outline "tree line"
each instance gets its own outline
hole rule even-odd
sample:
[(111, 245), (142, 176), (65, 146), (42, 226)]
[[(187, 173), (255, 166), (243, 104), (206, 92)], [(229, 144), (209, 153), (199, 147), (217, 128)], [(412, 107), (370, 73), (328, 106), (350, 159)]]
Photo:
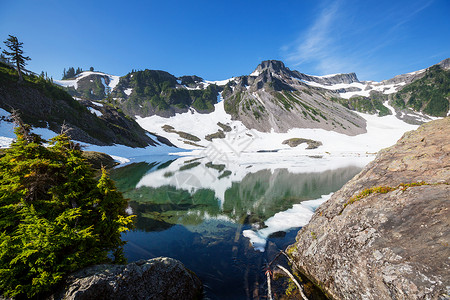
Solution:
[[(67, 70), (67, 72), (65, 68), (64, 68), (62, 80), (73, 78), (77, 75), (83, 72), (82, 68), (79, 67), (78, 66), (76, 70), (74, 67), (69, 67)], [(94, 71), (94, 68), (92, 67), (90, 67), (89, 71)]]

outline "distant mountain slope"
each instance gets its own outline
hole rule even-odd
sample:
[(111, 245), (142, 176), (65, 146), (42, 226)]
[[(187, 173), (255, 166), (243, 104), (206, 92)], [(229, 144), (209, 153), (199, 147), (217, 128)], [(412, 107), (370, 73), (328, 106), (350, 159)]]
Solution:
[(398, 117), (408, 122), (419, 124), (431, 120), (425, 115), (440, 117), (448, 115), (449, 111), (450, 91), (450, 58), (444, 60), (437, 64), (428, 68), (404, 74), (398, 75), (391, 79), (379, 82), (369, 81), (354, 81), (347, 83), (326, 83), (315, 80), (318, 77), (311, 76), (312, 78), (305, 81), (308, 85), (325, 89), (339, 93), (339, 97), (332, 99), (350, 109), (373, 114), (386, 115), (392, 113), (385, 105), (389, 102), (395, 109)]
[(447, 116), (449, 110), (450, 96), (450, 66), (446, 69), (438, 64), (427, 69), (422, 73), (420, 78), (403, 87), (392, 97), (393, 105), (398, 108), (402, 109), (407, 108), (411, 108), (416, 111), (422, 112), (428, 115), (440, 117), (444, 117)]
[(236, 119), (240, 120), (249, 128), (257, 129), (262, 132), (268, 132), (272, 129), (276, 132), (285, 132), (292, 128), (321, 128), (351, 135), (364, 133), (366, 124), (364, 119), (343, 106), (339, 103), (332, 101), (332, 97), (339, 96), (336, 92), (310, 86), (304, 82), (304, 78), (324, 83), (351, 82), (357, 81), (356, 74), (341, 74), (323, 78), (309, 76), (290, 70), (280, 61), (263, 61), (251, 75), (236, 78), (228, 83), (224, 88), (223, 95), (226, 111)]
[(138, 115), (142, 117), (149, 116), (154, 114), (167, 117), (175, 115), (175, 113), (188, 111), (189, 107), (194, 107), (197, 111), (206, 113), (214, 110), (214, 104), (217, 103), (217, 95), (220, 89), (218, 86), (205, 83), (202, 78), (195, 76), (184, 76), (177, 78), (171, 74), (164, 71), (156, 70), (145, 70), (130, 73), (120, 78), (118, 85), (114, 89), (111, 94), (114, 103), (130, 116)]
[(24, 76), (25, 81), (21, 84), (17, 83), (17, 77), (14, 70), (5, 64), (0, 64), (0, 107), (9, 112), (13, 110), (19, 110), (24, 121), (36, 127), (47, 127), (56, 132), (60, 132), (63, 123), (72, 128), (69, 133), (73, 139), (98, 145), (104, 145), (121, 144), (133, 147), (144, 147), (150, 145), (157, 145), (156, 141), (152, 140), (142, 128), (133, 120), (111, 107), (100, 104), (94, 105), (89, 101), (85, 104), (91, 108), (89, 109), (80, 102), (75, 100), (67, 93), (47, 80), (36, 76)]
[(76, 76), (72, 79), (62, 80), (54, 80), (54, 84), (55, 83), (65, 88), (65, 89), (70, 95), (74, 97), (81, 98), (89, 100), (101, 100), (106, 98), (119, 82), (119, 76), (110, 75), (100, 72), (84, 71)]

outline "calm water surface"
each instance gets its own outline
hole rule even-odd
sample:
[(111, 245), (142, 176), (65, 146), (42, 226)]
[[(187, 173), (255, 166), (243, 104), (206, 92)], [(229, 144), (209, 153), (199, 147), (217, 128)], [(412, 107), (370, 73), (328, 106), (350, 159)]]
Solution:
[[(247, 238), (242, 235), (244, 230), (252, 229), (256, 231), (265, 226), (264, 222), (279, 212), (290, 209), (294, 205), (306, 200), (316, 199), (337, 190), (362, 169), (351, 165), (320, 172), (306, 172), (274, 167), (273, 163), (228, 166), (212, 163), (201, 158), (188, 158), (161, 157), (153, 159), (148, 158), (146, 162), (135, 163), (113, 170), (111, 176), (117, 183), (118, 187), (130, 201), (130, 206), (137, 219), (135, 230), (124, 235), (124, 239), (128, 241), (124, 251), (129, 261), (165, 256), (178, 259), (199, 276), (205, 286), (205, 299), (244, 299), (263, 298), (266, 292), (264, 269), (266, 263), (272, 260), (279, 250), (294, 242), (298, 227), (274, 233), (268, 237), (264, 252), (256, 251)], [(298, 164), (311, 164), (311, 171), (320, 159), (300, 158)]]

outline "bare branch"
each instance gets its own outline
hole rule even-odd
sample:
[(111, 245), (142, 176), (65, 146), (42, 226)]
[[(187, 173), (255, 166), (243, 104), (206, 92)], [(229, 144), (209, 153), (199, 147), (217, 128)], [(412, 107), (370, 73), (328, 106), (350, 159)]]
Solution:
[(298, 288), (300, 293), (304, 300), (308, 300), (308, 299), (304, 293), (302, 288), (301, 286), (295, 278), (287, 269), (280, 265), (277, 265), (277, 267), (281, 269), (283, 271), (291, 278)]

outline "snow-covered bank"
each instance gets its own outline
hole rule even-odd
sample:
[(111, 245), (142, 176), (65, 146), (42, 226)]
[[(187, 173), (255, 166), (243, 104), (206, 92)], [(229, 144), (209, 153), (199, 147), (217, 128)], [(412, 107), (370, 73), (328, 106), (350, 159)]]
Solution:
[(323, 195), (321, 198), (302, 202), (300, 204), (296, 204), (290, 209), (278, 213), (264, 222), (267, 227), (257, 230), (244, 230), (243, 235), (249, 239), (255, 249), (261, 252), (264, 252), (268, 237), (275, 232), (284, 231), (305, 226), (311, 218), (314, 212), (320, 205), (331, 197), (332, 193), (327, 195)]
[[(137, 161), (147, 161), (149, 156), (162, 156), (183, 151), (185, 150), (168, 146), (164, 144), (159, 145), (155, 147), (153, 146), (148, 146), (145, 148), (136, 148), (128, 147), (123, 145), (103, 146), (94, 145), (82, 142), (74, 141), (81, 144), (84, 150), (102, 152), (112, 156), (117, 161), (122, 164), (125, 163)], [(14, 131), (14, 123), (0, 119), (0, 148), (8, 148), (16, 137)], [(59, 134), (47, 128), (33, 128), (32, 132), (40, 135), (43, 139), (48, 140)], [(5, 110), (0, 108), (0, 118), (8, 118), (11, 114)], [(149, 134), (152, 139), (156, 140), (155, 136)]]

